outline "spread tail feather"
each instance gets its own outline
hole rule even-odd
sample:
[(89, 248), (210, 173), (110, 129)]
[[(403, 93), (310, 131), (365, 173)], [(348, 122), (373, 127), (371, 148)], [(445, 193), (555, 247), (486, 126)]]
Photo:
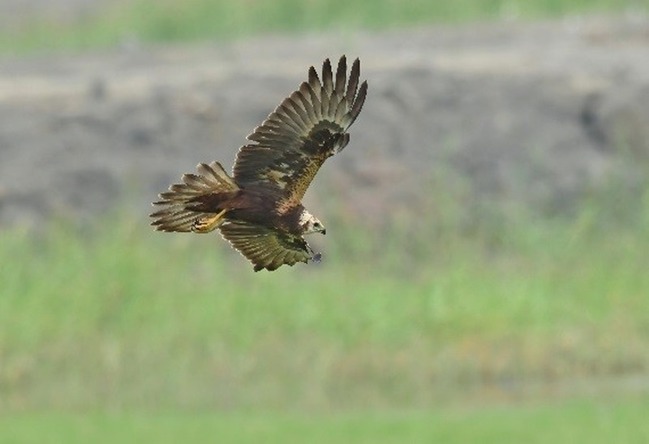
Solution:
[(149, 215), (155, 220), (150, 224), (158, 231), (173, 232), (193, 232), (206, 233), (215, 229), (223, 222), (226, 212), (226, 208), (219, 208), (218, 202), (228, 200), (239, 188), (232, 178), (228, 175), (220, 164), (215, 161), (208, 165), (203, 163), (197, 166), (197, 174), (185, 174), (182, 178), (183, 183), (171, 185), (169, 191), (159, 194), (160, 200), (152, 204), (165, 207)]

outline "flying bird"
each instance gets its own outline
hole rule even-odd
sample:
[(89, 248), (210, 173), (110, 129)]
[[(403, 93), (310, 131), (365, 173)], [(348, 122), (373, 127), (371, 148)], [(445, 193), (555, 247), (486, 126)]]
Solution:
[(314, 177), (326, 159), (341, 151), (349, 142), (348, 130), (361, 112), (367, 93), (367, 81), (359, 84), (360, 60), (355, 59), (348, 74), (346, 56), (341, 56), (334, 76), (329, 58), (324, 61), (320, 78), (313, 65), (308, 72), (308, 80), (288, 97), (247, 137), (248, 143), (239, 150), (230, 176), (218, 161), (197, 165), (197, 174), (184, 174), (181, 183), (171, 185), (168, 191), (160, 194), (160, 200), (152, 204), (163, 208), (149, 215), (155, 220), (151, 223), (158, 231), (206, 233), (219, 229), (223, 238), (252, 263), (255, 271), (265, 269), (272, 271), (285, 264), (291, 266), (298, 262), (318, 261), (321, 257), (305, 242), (304, 235), (314, 233), (326, 233), (324, 225), (302, 205), (301, 200)]

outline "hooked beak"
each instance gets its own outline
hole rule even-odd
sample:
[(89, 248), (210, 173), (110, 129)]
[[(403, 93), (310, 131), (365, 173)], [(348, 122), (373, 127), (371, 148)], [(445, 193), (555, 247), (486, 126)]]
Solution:
[(321, 234), (326, 235), (326, 229), (323, 229), (321, 232)]

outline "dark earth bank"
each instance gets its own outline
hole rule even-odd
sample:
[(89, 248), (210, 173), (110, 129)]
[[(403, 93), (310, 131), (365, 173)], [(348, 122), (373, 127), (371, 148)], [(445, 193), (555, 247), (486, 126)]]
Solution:
[(371, 84), (365, 108), (351, 131), (351, 142), (344, 152), (326, 163), (307, 195), (307, 204), (325, 222), (331, 204), (351, 217), (378, 223), (396, 209), (408, 216), (435, 209), (435, 196), (453, 187), (461, 188), (462, 205), (479, 208), (518, 205), (545, 215), (570, 214), (585, 195), (616, 180), (626, 186), (630, 196), (640, 193), (649, 165), (649, 20), (637, 18), (589, 18), (527, 24), (503, 23), (371, 33), (314, 35), (298, 37), (273, 36), (229, 43), (158, 47), (127, 45), (114, 51), (79, 55), (8, 58), (0, 60), (0, 227), (38, 227), (50, 216), (92, 220), (122, 206), (145, 218), (156, 195), (198, 163), (220, 160), (228, 170), (246, 135), (306, 77), (308, 65), (320, 65), (325, 57), (361, 57), (362, 75)]

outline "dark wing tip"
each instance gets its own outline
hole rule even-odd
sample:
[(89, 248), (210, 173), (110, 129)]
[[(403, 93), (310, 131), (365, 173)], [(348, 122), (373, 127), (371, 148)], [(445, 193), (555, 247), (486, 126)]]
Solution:
[(338, 62), (338, 71), (344, 71), (346, 75), (347, 67), (347, 60), (346, 55), (343, 54), (340, 58)]
[(309, 67), (308, 76), (308, 83), (312, 85), (319, 84), (320, 82), (319, 77), (316, 70), (314, 66)]
[(329, 58), (326, 58), (323, 63), (323, 72), (327, 71), (331, 72), (331, 63)]
[(356, 119), (360, 113), (363, 107), (366, 98), (367, 90), (368, 86), (367, 81), (363, 81), (353, 101), (352, 109), (349, 112), (349, 122), (347, 126), (350, 126)]
[(336, 72), (335, 83), (335, 92), (336, 96), (342, 97), (344, 94), (344, 90), (346, 85), (347, 67), (346, 58), (344, 54), (339, 60)]

